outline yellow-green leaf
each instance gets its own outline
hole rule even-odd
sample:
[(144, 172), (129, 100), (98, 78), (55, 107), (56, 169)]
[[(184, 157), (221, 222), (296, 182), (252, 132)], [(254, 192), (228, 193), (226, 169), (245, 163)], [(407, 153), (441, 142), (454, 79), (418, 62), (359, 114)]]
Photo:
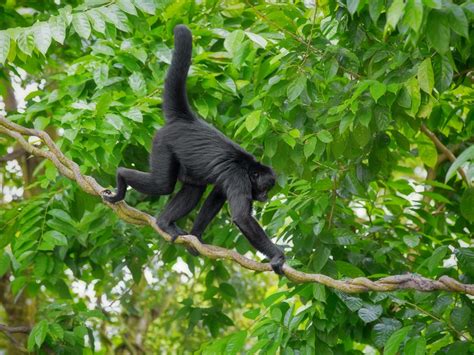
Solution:
[(434, 76), (432, 64), (430, 58), (427, 58), (419, 65), (418, 70), (417, 77), (418, 75), (418, 81), (421, 89), (426, 92), (426, 93), (431, 94), (432, 91), (434, 86)]

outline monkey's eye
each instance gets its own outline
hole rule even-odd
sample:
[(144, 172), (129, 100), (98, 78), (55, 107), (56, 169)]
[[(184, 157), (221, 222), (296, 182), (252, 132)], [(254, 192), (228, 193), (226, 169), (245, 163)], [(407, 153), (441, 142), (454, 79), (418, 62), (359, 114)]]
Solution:
[(256, 178), (260, 177), (259, 176), (258, 172), (253, 172), (252, 175), (252, 177), (256, 179)]

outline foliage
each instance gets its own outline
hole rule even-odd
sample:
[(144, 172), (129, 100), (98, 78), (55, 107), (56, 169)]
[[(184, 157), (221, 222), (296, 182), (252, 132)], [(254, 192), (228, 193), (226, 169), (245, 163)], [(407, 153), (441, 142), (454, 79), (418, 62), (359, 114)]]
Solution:
[[(190, 100), (198, 113), (277, 171), (279, 180), (270, 203), (256, 205), (256, 214), (274, 240), (285, 245), (290, 264), (304, 271), (329, 275), (335, 278), (390, 275), (413, 271), (432, 278), (447, 274), (469, 284), (474, 282), (474, 187), (474, 150), (473, 30), (474, 6), (470, 1), (413, 0), (373, 1), (360, 0), (305, 2), (178, 1), (128, 0), (110, 1), (88, 0), (57, 8), (47, 0), (30, 15), (20, 15), (13, 0), (0, 7), (0, 63), (4, 63), (3, 75), (22, 76), (24, 82), (41, 82), (39, 90), (28, 94), (26, 109), (7, 114), (8, 119), (32, 127), (57, 131), (57, 141), (64, 152), (103, 184), (113, 186), (114, 171), (118, 165), (146, 170), (152, 132), (163, 124), (160, 105), (164, 78), (171, 56), (173, 26), (188, 23), (194, 34), (194, 57), (188, 84)], [(97, 199), (86, 195), (56, 171), (50, 162), (42, 162), (36, 167), (35, 185), (44, 192), (3, 204), (0, 213), (1, 247), (0, 274), (12, 274), (11, 292), (41, 298), (41, 308), (27, 345), (30, 350), (46, 346), (60, 353), (134, 346), (160, 351), (184, 350), (214, 353), (360, 353), (371, 347), (388, 354), (473, 353), (474, 309), (471, 297), (441, 293), (430, 294), (398, 292), (351, 296), (317, 285), (295, 285), (281, 278), (278, 289), (267, 289), (276, 279), (242, 272), (226, 264), (189, 256), (184, 249), (160, 242), (149, 228), (137, 228), (121, 221)], [(205, 235), (206, 242), (246, 252), (253, 249), (228, 222), (228, 213), (222, 212)], [(131, 191), (127, 200), (141, 210), (159, 211), (167, 199), (150, 199)], [(141, 319), (147, 320), (146, 342), (130, 344), (111, 334), (127, 334)], [(0, 167), (4, 187), (21, 186), (20, 174), (8, 165)], [(459, 156), (453, 163), (421, 129), (422, 125), (434, 132), (442, 144)], [(80, 295), (74, 286), (82, 282), (94, 292), (96, 301)], [(1, 136), (0, 156), (15, 143)], [(184, 261), (194, 277), (176, 276)], [(143, 271), (157, 274), (154, 282), (144, 279)], [(102, 298), (120, 306), (103, 308)], [(466, 181), (455, 171), (461, 167), (466, 173)], [(161, 301), (172, 290), (164, 311)], [(182, 225), (189, 230), (189, 217)]]

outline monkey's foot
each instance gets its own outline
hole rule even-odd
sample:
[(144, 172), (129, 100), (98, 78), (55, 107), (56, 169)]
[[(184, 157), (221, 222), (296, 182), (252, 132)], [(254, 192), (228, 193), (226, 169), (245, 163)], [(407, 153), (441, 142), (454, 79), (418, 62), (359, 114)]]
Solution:
[[(187, 247), (188, 252), (193, 256), (197, 256), (196, 257), (200, 255), (199, 251), (194, 247), (192, 246), (188, 246), (190, 247)], [(192, 233), (192, 231), (191, 230), (191, 235), (193, 235), (197, 237), (202, 244), (203, 242), (203, 240), (201, 236), (198, 236)]]
[(280, 275), (284, 275), (283, 268), (283, 266), (285, 262), (285, 255), (283, 254), (279, 254), (275, 256), (270, 260), (270, 264), (274, 272)]
[(187, 249), (187, 250), (191, 255), (196, 257), (200, 255), (199, 251), (193, 247), (191, 247), (193, 246), (185, 248)]
[(167, 223), (157, 218), (156, 222), (157, 226), (171, 237), (171, 242), (174, 243), (179, 236), (181, 235), (185, 235), (189, 234), (187, 233), (173, 223)]
[(110, 203), (114, 203), (118, 202), (123, 199), (121, 198), (115, 194), (110, 190), (106, 189), (101, 192), (101, 197), (106, 201)]

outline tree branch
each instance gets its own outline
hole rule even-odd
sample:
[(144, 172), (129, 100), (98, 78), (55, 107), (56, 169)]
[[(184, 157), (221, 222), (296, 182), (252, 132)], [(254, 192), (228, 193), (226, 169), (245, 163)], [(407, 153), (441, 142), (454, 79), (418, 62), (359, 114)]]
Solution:
[[(429, 279), (416, 274), (409, 274), (390, 276), (373, 281), (364, 277), (341, 280), (337, 280), (322, 274), (311, 274), (298, 271), (285, 263), (283, 270), (287, 278), (296, 283), (314, 282), (349, 293), (355, 293), (371, 291), (383, 292), (408, 289), (427, 292), (439, 290), (464, 293), (474, 295), (474, 284), (463, 284), (449, 276), (443, 276), (437, 280)], [(51, 138), (46, 132), (24, 127), (9, 121), (0, 115), (0, 133), (6, 134), (17, 140), (22, 147), (29, 153), (51, 160), (61, 173), (70, 179), (75, 180), (83, 190), (92, 195), (101, 196), (106, 189), (98, 184), (96, 180), (89, 176), (82, 175), (78, 165), (69, 159), (60, 151)], [(194, 235), (184, 235), (177, 238), (176, 243), (194, 247), (202, 255), (214, 259), (224, 259), (231, 260), (248, 269), (256, 271), (272, 271), (270, 264), (254, 261), (234, 251), (217, 246), (203, 244)], [(116, 212), (119, 217), (130, 223), (140, 225), (148, 225), (152, 228), (167, 241), (171, 241), (171, 236), (164, 232), (155, 224), (155, 217), (131, 207), (122, 201), (114, 205), (103, 201)], [(41, 139), (49, 150), (46, 150), (29, 144), (22, 135), (35, 136)]]
[(0, 156), (0, 162), (6, 162), (17, 159), (18, 158), (25, 154), (25, 150), (22, 148), (21, 148), (14, 150), (14, 151), (3, 156)]
[(18, 333), (25, 334), (29, 334), (31, 330), (31, 327), (27, 326), (9, 326), (2, 324), (0, 324), (0, 332), (4, 334), (20, 352), (25, 353), (29, 352), (22, 345), (19, 341), (13, 334)]
[[(445, 154), (448, 159), (453, 163), (456, 159), (455, 155), (445, 146), (429, 128), (424, 124), (422, 124), (420, 129), (435, 145), (441, 152)], [(470, 182), (461, 166), (458, 170), (458, 171), (465, 182), (466, 182), (467, 186), (470, 186)]]

